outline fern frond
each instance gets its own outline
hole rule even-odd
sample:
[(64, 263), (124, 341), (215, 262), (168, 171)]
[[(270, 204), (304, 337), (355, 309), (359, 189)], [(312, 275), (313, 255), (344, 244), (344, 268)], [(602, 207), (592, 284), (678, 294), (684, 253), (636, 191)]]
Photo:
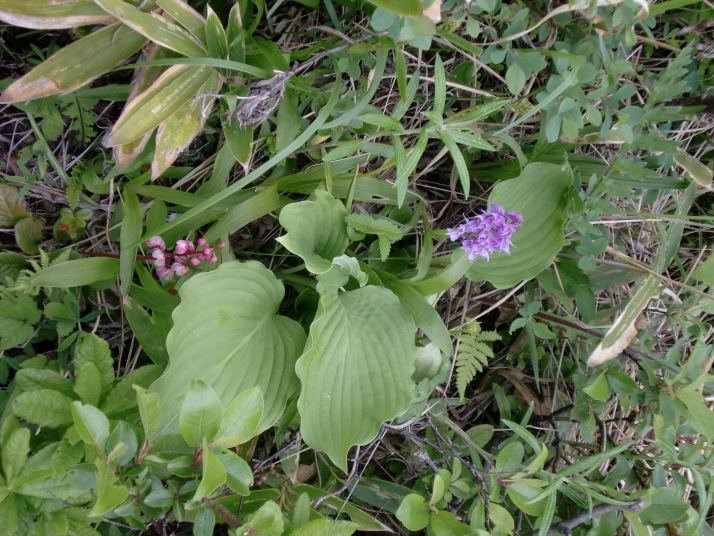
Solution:
[(460, 399), (463, 400), (466, 388), (473, 379), (477, 372), (481, 372), (488, 363), (489, 359), (495, 358), (491, 345), (488, 344), (502, 339), (498, 333), (491, 331), (482, 331), (479, 323), (473, 322), (465, 327), (461, 334), (458, 337), (459, 341), (458, 352), (456, 356), (456, 385)]

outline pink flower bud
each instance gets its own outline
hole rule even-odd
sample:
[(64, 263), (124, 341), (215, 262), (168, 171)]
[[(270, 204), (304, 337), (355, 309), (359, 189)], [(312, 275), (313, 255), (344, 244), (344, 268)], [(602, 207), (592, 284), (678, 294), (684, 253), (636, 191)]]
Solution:
[(208, 245), (207, 241), (203, 238), (199, 238), (197, 242), (199, 246), (200, 246), (204, 247)]
[(157, 269), (157, 275), (161, 278), (166, 280), (167, 281), (173, 278), (174, 273), (171, 267), (166, 266), (162, 266)]
[(194, 246), (192, 242), (187, 240), (180, 240), (176, 242), (174, 250), (176, 254), (180, 254), (191, 253), (194, 251)]
[(217, 247), (218, 248), (222, 248), (226, 246), (226, 243), (224, 241), (220, 241)]
[(192, 257), (189, 262), (194, 267), (198, 266), (200, 264), (201, 260), (200, 258), (196, 257)]
[(161, 236), (155, 236), (145, 241), (145, 245), (148, 247), (153, 248), (157, 248), (161, 250), (165, 250), (165, 243)]
[(156, 250), (153, 250), (151, 256), (152, 256), (154, 260), (152, 261), (155, 266), (159, 267), (163, 267), (165, 264), (165, 256), (163, 251), (158, 249), (154, 249)]
[(217, 261), (218, 260), (216, 255), (212, 255), (209, 260), (210, 260), (211, 263), (216, 263)]
[(175, 262), (171, 267), (174, 273), (178, 276), (182, 276), (186, 275), (189, 271), (189, 269), (186, 265), (179, 262)]

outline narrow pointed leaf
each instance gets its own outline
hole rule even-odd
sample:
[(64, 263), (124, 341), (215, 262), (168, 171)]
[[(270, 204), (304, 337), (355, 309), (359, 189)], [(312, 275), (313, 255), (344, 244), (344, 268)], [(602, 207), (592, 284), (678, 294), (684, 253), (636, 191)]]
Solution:
[(109, 15), (92, 0), (76, 0), (60, 2), (51, 2), (47, 0), (5, 0), (0, 7), (0, 20), (9, 24), (26, 28), (41, 29), (60, 29), (99, 24), (109, 24), (116, 20), (113, 16)]
[(188, 57), (202, 57), (206, 55), (205, 49), (197, 42), (193, 36), (179, 26), (156, 14), (143, 12), (132, 5), (121, 0), (95, 0), (103, 9), (136, 31), (154, 42)]
[(6, 88), (0, 96), (0, 102), (11, 102), (24, 101), (71, 91), (85, 85), (99, 76), (107, 72), (143, 47), (147, 39), (123, 24), (113, 24), (91, 34), (62, 49)]
[(214, 73), (213, 69), (209, 67), (182, 65), (175, 65), (162, 74), (149, 88), (125, 107), (119, 119), (112, 130), (107, 145), (121, 145), (134, 141), (152, 130), (176, 112), (185, 104), (197, 96), (199, 91)]
[(443, 141), (451, 156), (458, 173), (458, 174), (465, 197), (468, 198), (470, 190), (470, 175), (465, 160), (461, 151), (456, 142), (454, 137), (450, 131), (442, 130), (437, 130), (436, 132), (439, 138)]
[(192, 500), (197, 501), (208, 495), (226, 482), (227, 476), (225, 467), (218, 456), (213, 452), (206, 448), (206, 443), (204, 442), (202, 458), (202, 478)]
[(61, 287), (74, 287), (88, 285), (114, 278), (119, 272), (119, 260), (105, 257), (94, 257), (71, 260), (43, 268), (31, 276), (28, 281), (31, 285), (56, 288)]
[(369, 0), (370, 3), (399, 15), (412, 16), (421, 15), (422, 11), (422, 6), (418, 0)]
[(214, 95), (219, 91), (223, 79), (217, 71), (212, 70), (208, 79), (202, 87), (198, 89), (194, 98), (187, 101), (172, 115), (159, 126), (157, 131), (155, 155), (152, 164), (152, 179), (156, 179), (171, 165), (193, 140), (200, 131), (208, 118), (214, 104), (215, 99)]
[(199, 42), (205, 43), (205, 19), (187, 3), (182, 0), (157, 0), (157, 4), (177, 22), (184, 28), (188, 30)]

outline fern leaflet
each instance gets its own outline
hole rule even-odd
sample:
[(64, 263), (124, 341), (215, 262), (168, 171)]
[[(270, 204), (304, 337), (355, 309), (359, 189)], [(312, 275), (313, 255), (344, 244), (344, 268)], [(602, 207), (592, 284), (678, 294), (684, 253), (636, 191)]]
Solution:
[(478, 371), (480, 373), (487, 364), (489, 359), (494, 359), (494, 354), (491, 345), (486, 343), (502, 340), (499, 334), (492, 331), (482, 331), (479, 322), (473, 322), (464, 329), (458, 337), (459, 341), (458, 350), (456, 357), (456, 385), (460, 399), (463, 400), (466, 388), (473, 379)]

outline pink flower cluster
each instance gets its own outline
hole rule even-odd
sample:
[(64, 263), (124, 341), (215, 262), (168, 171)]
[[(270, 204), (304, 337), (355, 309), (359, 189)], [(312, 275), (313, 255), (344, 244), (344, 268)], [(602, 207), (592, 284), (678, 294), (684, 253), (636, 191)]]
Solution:
[(189, 270), (189, 266), (196, 267), (202, 262), (216, 263), (218, 259), (215, 253), (216, 249), (223, 248), (226, 244), (222, 240), (216, 247), (210, 247), (206, 239), (198, 238), (197, 245), (203, 249), (197, 250), (192, 241), (186, 240), (178, 240), (174, 247), (174, 253), (167, 253), (164, 240), (159, 236), (155, 236), (144, 242), (151, 250), (152, 263), (157, 267), (156, 273), (159, 277), (168, 281), (175, 276), (185, 276)]
[(500, 251), (510, 255), (511, 238), (523, 222), (523, 217), (515, 212), (507, 211), (494, 203), (489, 210), (485, 210), (480, 214), (472, 218), (467, 218), (464, 223), (453, 229), (447, 229), (447, 233), (452, 241), (462, 240), (462, 249), (468, 252), (468, 258), (472, 261), (479, 257), (483, 257), (488, 260), (491, 253)]

